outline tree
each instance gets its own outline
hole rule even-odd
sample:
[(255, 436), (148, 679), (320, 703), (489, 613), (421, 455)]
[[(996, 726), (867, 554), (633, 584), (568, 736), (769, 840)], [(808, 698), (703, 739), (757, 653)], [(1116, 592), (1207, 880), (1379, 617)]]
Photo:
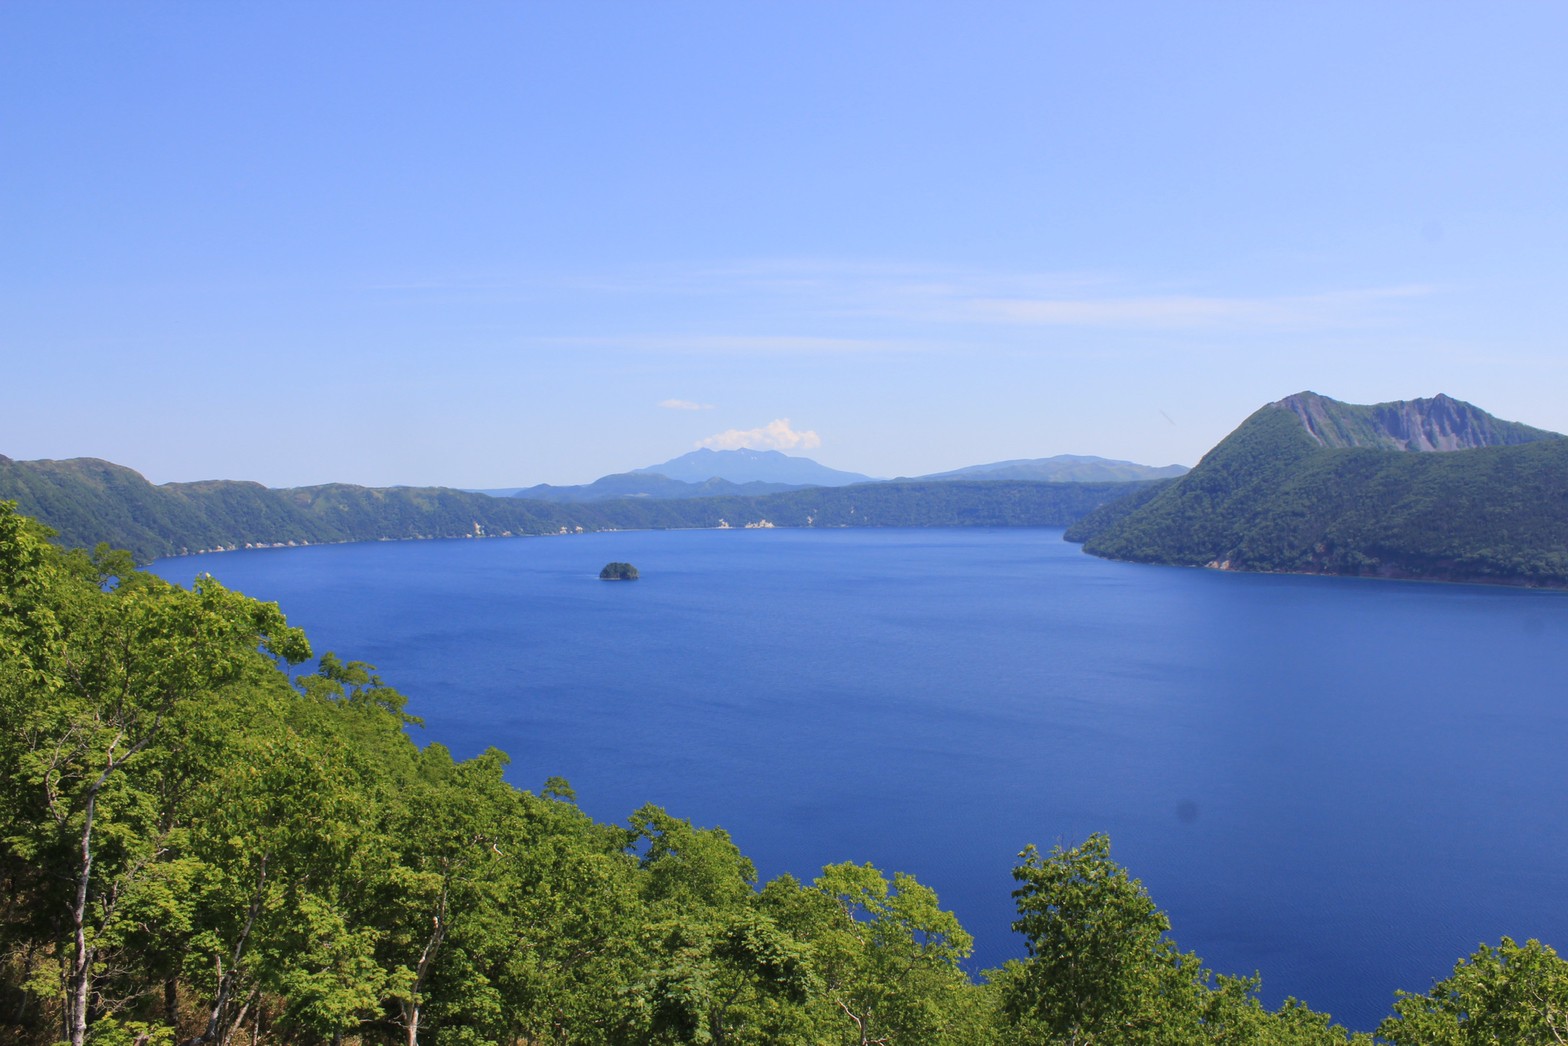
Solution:
[(638, 855), (644, 907), (641, 943), (647, 966), (629, 996), (628, 1026), (621, 1031), (628, 1041), (671, 1043), (777, 1043), (802, 1041), (791, 1027), (817, 983), (806, 948), (758, 904), (755, 868), (721, 829), (700, 829), (649, 804), (633, 814), (626, 849)]
[(1549, 947), (1533, 939), (1521, 946), (1505, 936), (1496, 948), (1485, 945), (1467, 959), (1460, 960), (1450, 977), (1436, 983), (1426, 995), (1402, 993), (1394, 1007), (1395, 1014), (1381, 1024), (1376, 1034), (1397, 1046), (1479, 1046), (1484, 1043), (1529, 1046), (1568, 1043), (1568, 964)]
[(1024, 1026), (1057, 1041), (1073, 1044), (1138, 1041), (1164, 1021), (1171, 973), (1179, 970), (1181, 960), (1165, 935), (1170, 925), (1141, 885), (1109, 858), (1109, 838), (1097, 833), (1073, 849), (1056, 848), (1043, 858), (1032, 845), (1020, 855), (1024, 862), (1012, 873), (1020, 886), (1013, 892), (1019, 914), (1012, 927), (1026, 936), (1029, 961), (1009, 974), (1004, 991), (1007, 1012)]
[(197, 915), (187, 934), (185, 979), (203, 1001), (206, 1024), (183, 1044), (226, 1043), (249, 1014), (258, 1017), (273, 1002), (272, 1020), (287, 1027), (336, 1034), (373, 1009), (384, 993), (385, 978), (373, 960), (373, 936), (358, 917), (364, 907), (353, 888), (386, 863), (387, 851), (374, 792), (347, 746), (329, 731), (315, 729), (296, 703), (276, 709), (275, 719), (254, 725), (227, 748), (228, 759), (190, 809), (190, 850), (201, 861), (196, 877)]
[(469, 923), (463, 930), (501, 1002), (500, 1042), (605, 1043), (610, 1029), (622, 1026), (627, 985), (636, 983), (645, 967), (637, 936), (645, 910), (638, 892), (636, 859), (622, 850), (625, 834), (612, 826), (596, 824), (570, 801), (571, 786), (558, 777), (549, 779), (541, 796), (520, 793), (505, 824), (501, 848), (508, 857), (493, 891), (495, 911), (479, 925)]
[[(1179, 1046), (1215, 1043), (1278, 1046), (1345, 1046), (1347, 1033), (1324, 1016), (1290, 999), (1277, 1011), (1266, 1011), (1256, 997), (1259, 978), (1214, 977), (1194, 954), (1180, 952), (1167, 934), (1171, 925), (1142, 886), (1110, 858), (1109, 838), (1097, 833), (1075, 848), (1057, 847), (1043, 858), (1033, 846), (1021, 853), (1024, 863), (1014, 870), (1019, 917), (1012, 925), (1027, 937), (1028, 961), (1010, 963), (994, 978), (1006, 1013), (1014, 1022), (1016, 1040), (1035, 1043)], [(1370, 1046), (1370, 1038), (1356, 1035), (1349, 1042)]]
[(518, 795), (501, 779), (507, 757), (493, 748), (473, 760), (457, 764), (444, 746), (430, 745), (419, 754), (416, 773), (391, 809), (387, 828), (396, 859), (385, 869), (380, 956), (389, 976), (389, 997), (407, 1046), (416, 1046), (444, 965), (447, 1006), (472, 1016), (478, 1008), (492, 1013), (499, 1009), (491, 988), (482, 976), (462, 977), (476, 966), (464, 948), (468, 936), (482, 936), (482, 927), (496, 917), (496, 897), (491, 885), (503, 879), (512, 847), (505, 831)]
[(857, 1046), (879, 1043), (938, 1043), (960, 1041), (974, 1033), (975, 1008), (965, 1005), (977, 993), (959, 964), (972, 952), (972, 939), (952, 913), (941, 909), (935, 892), (906, 873), (894, 873), (891, 881), (871, 864), (844, 863), (825, 867), (813, 888), (832, 901), (837, 915), (836, 932), (820, 935), (815, 942), (829, 1000), (852, 1031), (847, 1041)]
[(278, 608), (227, 591), (207, 577), (188, 591), (124, 569), (120, 557), (66, 557), (52, 551), (8, 506), (0, 506), (0, 642), (7, 656), (0, 682), (0, 706), (9, 721), (0, 777), (13, 791), (17, 817), (7, 825), (6, 848), (21, 859), (57, 870), (52, 885), (43, 882), (38, 901), (54, 913), (64, 1039), (81, 1046), (92, 1022), (130, 1004), (147, 986), (110, 958), (119, 953), (131, 963), (134, 926), (177, 897), (166, 882), (180, 856), (181, 824), (176, 809), (196, 784), (179, 759), (187, 743), (205, 729), (203, 704), (219, 693), (276, 675), (276, 660), (298, 662), (310, 653), (302, 633), (287, 626)]

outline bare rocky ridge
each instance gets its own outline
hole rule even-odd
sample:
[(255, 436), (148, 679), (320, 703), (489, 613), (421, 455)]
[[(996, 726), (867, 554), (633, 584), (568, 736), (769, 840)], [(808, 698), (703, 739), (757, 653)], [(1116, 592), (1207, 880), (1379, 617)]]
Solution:
[(1497, 418), (1470, 404), (1440, 393), (1436, 397), (1363, 405), (1347, 404), (1310, 392), (1301, 392), (1269, 405), (1293, 413), (1319, 446), (1331, 448), (1367, 447), (1408, 452), (1444, 452), (1494, 446), (1516, 445), (1563, 437), (1556, 433)]

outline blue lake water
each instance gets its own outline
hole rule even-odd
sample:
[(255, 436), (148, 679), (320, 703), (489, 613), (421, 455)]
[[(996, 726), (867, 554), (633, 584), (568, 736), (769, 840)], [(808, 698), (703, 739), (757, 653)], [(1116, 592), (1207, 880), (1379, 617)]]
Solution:
[[(1172, 918), (1174, 939), (1222, 973), (1261, 972), (1266, 1000), (1293, 995), (1366, 1031), (1388, 1012), (1396, 987), (1423, 992), (1461, 956), (1504, 935), (1568, 946), (1568, 687), (1568, 595), (1476, 587), (1223, 573), (1111, 563), (1083, 555), (1054, 529), (637, 532), (533, 539), (365, 544), (244, 552), (160, 561), (153, 569), (178, 583), (208, 571), (228, 586), (280, 605), (321, 650), (373, 663), (427, 723), (416, 735), (466, 757), (494, 744), (512, 754), (511, 781), (536, 790), (550, 774), (569, 778), (589, 814), (617, 822), (646, 801), (731, 833), (765, 879), (786, 871), (808, 880), (826, 863), (849, 860), (910, 872), (935, 889), (977, 939), (976, 970), (1024, 952), (1012, 932), (1011, 869), (1024, 844), (1073, 843), (1098, 830)], [(642, 581), (604, 584), (595, 575), (611, 559), (635, 563)]]

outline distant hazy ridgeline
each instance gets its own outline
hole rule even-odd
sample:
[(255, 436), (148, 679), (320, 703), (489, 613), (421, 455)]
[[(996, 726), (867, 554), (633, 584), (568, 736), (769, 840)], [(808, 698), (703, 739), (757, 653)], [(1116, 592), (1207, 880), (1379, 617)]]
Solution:
[(0, 456), (0, 500), (16, 500), (20, 511), (55, 528), (63, 545), (91, 547), (101, 542), (131, 551), (140, 561), (197, 551), (258, 545), (548, 534), (575, 531), (763, 526), (1065, 526), (1128, 492), (1127, 483), (1093, 483), (909, 481), (806, 488), (759, 496), (722, 496), (676, 499), (614, 499), (583, 503), (551, 503), (521, 498), (499, 498), (447, 488), (368, 488), (344, 484), (282, 489), (235, 481), (153, 485), (133, 470), (96, 459), (19, 462)]

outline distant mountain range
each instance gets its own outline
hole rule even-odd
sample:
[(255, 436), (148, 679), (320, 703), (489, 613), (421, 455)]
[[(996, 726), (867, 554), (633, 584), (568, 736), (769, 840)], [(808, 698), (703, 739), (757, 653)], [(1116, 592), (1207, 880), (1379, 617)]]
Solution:
[(832, 469), (807, 458), (791, 456), (775, 450), (734, 449), (729, 451), (702, 448), (658, 464), (635, 470), (633, 474), (655, 474), (690, 483), (699, 483), (717, 479), (739, 484), (758, 482), (800, 486), (842, 486), (873, 481), (872, 477), (857, 473)]
[(1033, 459), (1016, 459), (969, 467), (917, 477), (923, 480), (1017, 480), (1051, 482), (1133, 482), (1174, 478), (1187, 473), (1187, 467), (1179, 465), (1155, 467), (1094, 456), (1076, 455), (1057, 455), (1052, 457)]
[(798, 485), (757, 481), (738, 483), (716, 478), (698, 482), (689, 482), (670, 478), (660, 474), (640, 471), (604, 476), (590, 484), (571, 486), (558, 486), (542, 484), (509, 492), (503, 496), (556, 503), (581, 503), (627, 498), (638, 498), (662, 500), (725, 496), (752, 496), (802, 488)]
[[(866, 475), (829, 468), (807, 458), (787, 455), (777, 451), (700, 449), (667, 461), (628, 472), (605, 476), (588, 484), (572, 486), (541, 485), (490, 491), (486, 493), (559, 503), (581, 503), (623, 498), (676, 499), (722, 496), (753, 496), (811, 487), (836, 487), (877, 481)], [(943, 481), (947, 480), (1057, 482), (1135, 482), (1179, 476), (1187, 470), (1181, 466), (1152, 467), (1091, 456), (1061, 455), (1048, 458), (1010, 460), (918, 477), (914, 481)]]
[(810, 459), (785, 455), (781, 452), (741, 449), (717, 451), (703, 448), (662, 463), (627, 472), (605, 476), (589, 484), (570, 486), (539, 485), (507, 491), (507, 496), (559, 503), (589, 502), (621, 498), (675, 499), (722, 496), (754, 496), (807, 487), (833, 487), (873, 481), (868, 476), (828, 468)]
[(1134, 492), (1070, 527), (1067, 536), (1094, 554), (1116, 559), (1240, 570), (1331, 574), (1568, 587), (1568, 437), (1494, 416), (1449, 396), (1357, 406), (1305, 391), (1262, 407), (1180, 479)]

